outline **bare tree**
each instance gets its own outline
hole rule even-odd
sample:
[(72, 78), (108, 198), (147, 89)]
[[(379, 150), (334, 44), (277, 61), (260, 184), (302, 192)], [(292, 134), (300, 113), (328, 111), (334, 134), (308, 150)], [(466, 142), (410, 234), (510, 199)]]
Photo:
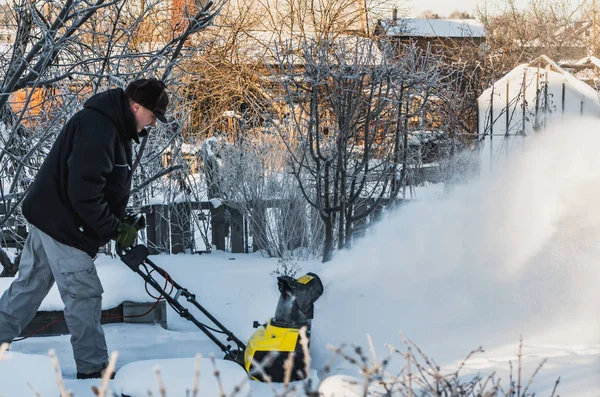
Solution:
[(323, 262), (331, 259), (336, 230), (338, 248), (351, 247), (355, 225), (366, 218), (383, 205), (392, 204), (406, 185), (414, 159), (409, 150), (409, 119), (421, 114), (431, 96), (443, 82), (437, 59), (413, 46), (407, 46), (402, 57), (380, 52), (373, 41), (356, 38), (340, 39), (321, 38), (320, 40), (305, 39), (300, 48), (283, 47), (280, 51), (280, 71), (290, 112), (290, 119), (286, 130), (280, 128), (280, 134), (291, 155), (290, 165), (307, 202), (319, 212), (325, 227)]
[(592, 42), (593, 37), (586, 37), (584, 28), (591, 19), (586, 2), (580, 2), (573, 4), (567, 0), (555, 0), (551, 1), (531, 0), (525, 9), (518, 8), (514, 0), (506, 0), (503, 10), (492, 12), (484, 8), (478, 9), (478, 17), (484, 25), (487, 33), (487, 48), (484, 55), (485, 62), (492, 82), (518, 65), (529, 61), (545, 54), (556, 61), (567, 60), (577, 60), (585, 56), (593, 47)]
[[(270, 73), (268, 66), (276, 62), (273, 46), (298, 32), (328, 29), (338, 34), (343, 31), (361, 29), (361, 2), (354, 0), (328, 0), (310, 5), (303, 0), (255, 2), (240, 0), (227, 5), (219, 17), (218, 28), (201, 34), (207, 43), (202, 53), (190, 61), (188, 80), (188, 96), (194, 99), (192, 117), (184, 137), (186, 143), (197, 145), (204, 139), (213, 136), (222, 138), (213, 152), (218, 151), (221, 159), (203, 158), (208, 186), (208, 198), (218, 198), (231, 208), (242, 211), (249, 220), (255, 248), (263, 250), (270, 255), (282, 256), (298, 247), (303, 247), (309, 251), (322, 244), (319, 239), (309, 238), (309, 233), (318, 233), (322, 225), (313, 221), (314, 214), (306, 210), (303, 200), (281, 154), (273, 155), (273, 142), (266, 142), (272, 121), (281, 119), (287, 111), (280, 101), (274, 100), (271, 95), (278, 82)], [(323, 12), (323, 18), (317, 18), (308, 11), (316, 8)]]
[(456, 10), (452, 12), (448, 15), (449, 20), (450, 19), (473, 19), (474, 17), (469, 13), (465, 11)]
[[(171, 18), (172, 11), (166, 3), (157, 0), (143, 1), (109, 0), (69, 0), (62, 2), (40, 0), (34, 1), (16, 0), (11, 5), (10, 11), (15, 22), (15, 39), (12, 47), (0, 55), (3, 73), (0, 77), (0, 125), (2, 149), (0, 153), (0, 197), (5, 211), (0, 221), (0, 228), (19, 213), (20, 203), (31, 181), (64, 122), (79, 109), (83, 101), (91, 94), (107, 88), (124, 86), (129, 80), (143, 76), (152, 76), (165, 80), (173, 93), (175, 113), (184, 114), (177, 120), (185, 119), (185, 96), (180, 95), (182, 70), (180, 64), (202, 48), (196, 43), (192, 46), (186, 44), (192, 35), (208, 27), (223, 5), (225, 0), (188, 8), (189, 14), (176, 21)], [(147, 136), (141, 145), (135, 165), (140, 166), (135, 178), (136, 185), (150, 186), (150, 181), (165, 174), (159, 156), (174, 136), (182, 133), (176, 122), (165, 128), (159, 128), (142, 160), (147, 140)]]
[(431, 19), (442, 19), (445, 17), (431, 10), (426, 10), (420, 14), (421, 19), (422, 18)]

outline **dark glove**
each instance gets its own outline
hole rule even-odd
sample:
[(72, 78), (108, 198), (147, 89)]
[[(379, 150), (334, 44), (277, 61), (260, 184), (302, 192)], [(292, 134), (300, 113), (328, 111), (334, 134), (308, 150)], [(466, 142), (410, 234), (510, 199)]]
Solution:
[(141, 230), (146, 227), (146, 223), (145, 218), (143, 214), (127, 214), (121, 222), (126, 223), (135, 227), (137, 231)]
[(127, 248), (133, 245), (137, 237), (138, 230), (132, 225), (123, 221), (118, 227), (118, 232), (116, 240), (117, 244), (122, 247)]
[(117, 244), (122, 247), (127, 248), (133, 245), (137, 237), (137, 232), (145, 227), (145, 218), (143, 214), (127, 214), (123, 219), (120, 224), (118, 228), (118, 232), (116, 240)]

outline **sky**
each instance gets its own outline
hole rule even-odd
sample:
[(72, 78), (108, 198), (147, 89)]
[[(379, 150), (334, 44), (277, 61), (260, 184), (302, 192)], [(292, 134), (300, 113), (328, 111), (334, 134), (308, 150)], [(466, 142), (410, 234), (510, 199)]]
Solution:
[[(505, 2), (497, 0), (464, 0), (460, 2), (455, 2), (444, 0), (405, 0), (401, 1), (396, 1), (400, 8), (406, 7), (410, 8), (410, 16), (418, 16), (428, 9), (443, 16), (446, 16), (456, 10), (469, 12), (472, 16), (475, 13), (478, 6), (483, 8), (487, 5), (488, 9), (492, 9), (500, 6)], [(527, 0), (516, 0), (517, 7), (525, 7), (527, 4)]]

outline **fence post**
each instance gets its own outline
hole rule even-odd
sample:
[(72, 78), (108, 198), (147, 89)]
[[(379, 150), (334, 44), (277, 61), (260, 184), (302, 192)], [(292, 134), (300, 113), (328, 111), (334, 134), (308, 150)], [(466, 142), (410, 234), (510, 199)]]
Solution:
[(267, 203), (263, 200), (256, 200), (253, 204), (251, 221), (252, 241), (252, 252), (256, 252), (268, 248), (264, 234), (263, 234), (266, 229), (266, 225), (265, 225), (267, 214)]
[(565, 103), (566, 87), (565, 83), (563, 80), (562, 87), (562, 114), (564, 118), (565, 108)]
[(537, 67), (536, 78), (536, 92), (535, 109), (534, 130), (534, 131), (538, 131), (539, 129), (539, 114), (540, 86), (540, 68), (539, 63)]
[(238, 210), (233, 208), (229, 208), (231, 216), (230, 236), (231, 238), (231, 253), (245, 253), (244, 226), (244, 221), (242, 213)]
[(212, 244), (216, 247), (217, 250), (225, 251), (226, 224), (225, 219), (225, 206), (221, 205), (216, 208), (211, 204), (211, 209), (210, 207), (211, 215)]
[(527, 72), (528, 68), (525, 68), (523, 78), (522, 87), (522, 134), (525, 135), (526, 131), (526, 123), (527, 113), (526, 115), (527, 107), (526, 97), (527, 77)]
[(168, 253), (170, 248), (169, 239), (169, 210), (168, 206), (160, 204), (149, 205), (142, 208), (142, 212), (146, 214), (147, 222), (146, 235), (147, 233), (147, 245), (152, 256), (164, 252)]
[(493, 168), (494, 164), (493, 145), (493, 137), (494, 133), (493, 129), (494, 123), (494, 96), (495, 84), (493, 84), (491, 88), (490, 103), (490, 112), (489, 116), (490, 128), (489, 142), (490, 146), (489, 150), (490, 152), (490, 169)]
[(171, 234), (171, 251), (173, 254), (184, 253), (189, 250), (193, 250), (193, 244), (194, 244), (191, 225), (191, 203), (187, 202), (183, 202), (181, 203), (176, 203), (171, 205), (170, 211), (171, 217), (170, 216)]
[(506, 116), (505, 118), (506, 122), (505, 130), (505, 134), (506, 138), (509, 134), (510, 126), (510, 88), (509, 84), (510, 82), (511, 81), (507, 80), (506, 85), (506, 108), (505, 106)]

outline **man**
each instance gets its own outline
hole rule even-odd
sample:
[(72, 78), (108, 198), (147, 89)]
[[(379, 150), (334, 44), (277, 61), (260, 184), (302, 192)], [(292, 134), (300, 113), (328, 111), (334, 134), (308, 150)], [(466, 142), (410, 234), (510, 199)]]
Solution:
[(12, 341), (34, 317), (42, 301), (55, 282), (65, 306), (65, 320), (70, 332), (78, 379), (101, 378), (108, 362), (105, 337), (100, 323), (102, 286), (93, 262), (99, 248), (114, 238), (120, 246), (128, 247), (135, 243), (137, 228), (125, 221), (125, 210), (129, 198), (132, 178), (132, 140), (139, 142), (139, 136), (146, 133), (145, 126), (156, 126), (156, 119), (166, 123), (165, 114), (169, 102), (164, 83), (155, 79), (140, 79), (130, 83), (126, 90), (114, 89), (92, 96), (84, 105), (65, 125), (40, 169), (23, 203), (23, 214), (31, 225), (22, 253), (18, 276), (0, 299), (0, 343)]

